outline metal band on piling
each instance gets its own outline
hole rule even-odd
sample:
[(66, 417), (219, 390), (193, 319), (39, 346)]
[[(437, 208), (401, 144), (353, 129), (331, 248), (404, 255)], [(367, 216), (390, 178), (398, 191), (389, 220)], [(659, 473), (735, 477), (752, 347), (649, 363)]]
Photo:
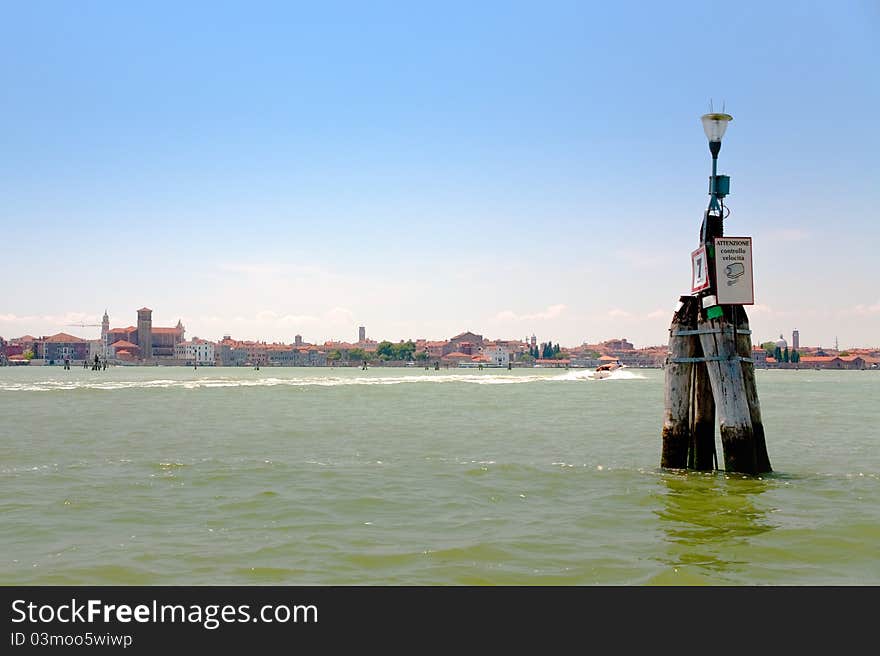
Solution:
[(724, 361), (738, 361), (751, 363), (755, 362), (752, 358), (748, 358), (736, 355), (731, 357), (721, 356), (685, 357), (673, 358), (668, 361), (674, 363), (698, 363)]
[(679, 336), (688, 336), (706, 334), (719, 334), (723, 333), (728, 334), (734, 334), (751, 335), (752, 333), (751, 329), (741, 330), (737, 330), (733, 328), (706, 328), (702, 329), (679, 330), (670, 334), (674, 337)]

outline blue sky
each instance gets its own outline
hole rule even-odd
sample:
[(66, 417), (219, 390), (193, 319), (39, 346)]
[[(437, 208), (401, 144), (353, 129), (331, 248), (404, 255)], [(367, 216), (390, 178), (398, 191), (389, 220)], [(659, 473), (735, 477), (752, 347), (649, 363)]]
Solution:
[(880, 107), (880, 5), (874, 2), (724, 3), (445, 3), (415, 8), (408, 3), (32, 3), (6, 6), (0, 32), (2, 153), (0, 160), (0, 218), (6, 247), (0, 262), (0, 336), (63, 330), (91, 337), (97, 330), (64, 325), (97, 320), (107, 306), (114, 326), (134, 323), (135, 309), (148, 304), (160, 325), (183, 319), (190, 335), (293, 340), (353, 339), (362, 323), (373, 338), (443, 338), (467, 329), (506, 339), (531, 334), (567, 344), (624, 336), (639, 345), (664, 343), (673, 305), (690, 283), (689, 252), (696, 247), (711, 163), (699, 120), (711, 100), (734, 115), (721, 152), (720, 170), (732, 176), (726, 234), (754, 236), (756, 305), (750, 315), (759, 340), (798, 328), (806, 344), (880, 345), (878, 134), (873, 115)]

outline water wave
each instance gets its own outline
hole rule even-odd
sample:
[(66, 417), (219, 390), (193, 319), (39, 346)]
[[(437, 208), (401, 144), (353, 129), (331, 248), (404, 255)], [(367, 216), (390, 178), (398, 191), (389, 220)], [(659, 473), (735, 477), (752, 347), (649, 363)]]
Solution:
[[(594, 370), (577, 370), (554, 376), (530, 375), (463, 374), (386, 376), (374, 377), (297, 377), (291, 378), (263, 377), (249, 380), (240, 378), (216, 377), (188, 380), (161, 379), (133, 381), (51, 380), (21, 383), (6, 382), (0, 384), (0, 391), (30, 391), (35, 392), (73, 390), (97, 390), (106, 391), (153, 388), (166, 389), (178, 388), (183, 389), (290, 386), (295, 387), (329, 387), (361, 385), (433, 384), (457, 383), (483, 385), (493, 385), (560, 382), (594, 381)], [(645, 379), (643, 375), (619, 369), (603, 380), (622, 380)]]

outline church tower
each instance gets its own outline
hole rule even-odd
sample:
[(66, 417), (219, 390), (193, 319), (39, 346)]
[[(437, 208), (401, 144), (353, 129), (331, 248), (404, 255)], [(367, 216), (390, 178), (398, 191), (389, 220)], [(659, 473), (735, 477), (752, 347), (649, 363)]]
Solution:
[(105, 312), (102, 319), (101, 330), (102, 355), (107, 358), (108, 352), (109, 316), (105, 307)]
[(152, 358), (152, 317), (151, 319), (152, 310), (145, 307), (138, 310), (137, 330), (138, 344), (142, 359), (149, 360)]

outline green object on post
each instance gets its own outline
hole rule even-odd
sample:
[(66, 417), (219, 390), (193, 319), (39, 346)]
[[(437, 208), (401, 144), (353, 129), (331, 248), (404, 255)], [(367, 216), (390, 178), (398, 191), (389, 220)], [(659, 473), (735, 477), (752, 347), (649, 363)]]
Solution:
[(708, 308), (706, 313), (707, 319), (715, 319), (723, 317), (723, 311), (721, 306), (718, 305)]

